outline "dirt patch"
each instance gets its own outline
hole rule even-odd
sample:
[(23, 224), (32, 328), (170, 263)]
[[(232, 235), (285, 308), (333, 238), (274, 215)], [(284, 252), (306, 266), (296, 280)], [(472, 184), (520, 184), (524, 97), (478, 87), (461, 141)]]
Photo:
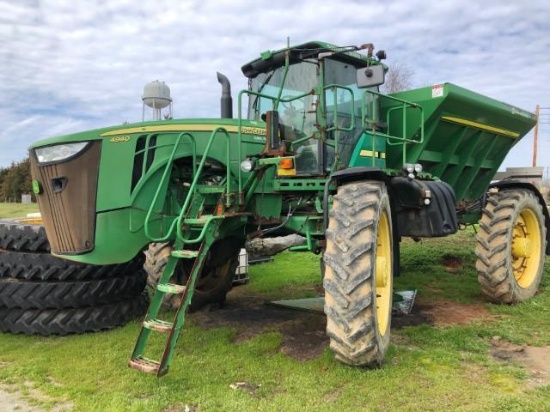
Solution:
[[(215, 310), (192, 313), (194, 323), (204, 328), (219, 327), (233, 327), (238, 332), (233, 342), (237, 343), (245, 341), (267, 331), (276, 331), (282, 334), (282, 344), (280, 350), (288, 356), (303, 361), (314, 359), (322, 356), (324, 350), (329, 344), (329, 340), (326, 334), (326, 318), (325, 313), (293, 309), (271, 305), (261, 298), (246, 295), (235, 289), (229, 296), (222, 308)], [(436, 326), (463, 325), (478, 319), (487, 319), (493, 316), (482, 304), (460, 304), (449, 301), (422, 302), (417, 300), (410, 315), (397, 315), (392, 317), (392, 329), (397, 329), (424, 324), (431, 324)]]
[(490, 355), (492, 358), (500, 361), (523, 365), (529, 377), (528, 382), (528, 387), (532, 388), (546, 385), (550, 385), (550, 346), (542, 347), (536, 347), (525, 345), (518, 345), (502, 340), (500, 337), (496, 336), (491, 339), (491, 347)]
[(445, 300), (441, 300), (428, 303), (418, 299), (412, 312), (423, 314), (428, 320), (428, 322), (437, 326), (460, 325), (465, 325), (479, 319), (490, 319), (494, 317), (482, 303), (469, 304), (462, 304)]
[(197, 312), (193, 314), (194, 322), (203, 327), (210, 327), (231, 326), (237, 330), (237, 335), (234, 340), (236, 343), (248, 340), (266, 331), (279, 331), (282, 335), (283, 341), (280, 350), (292, 358), (299, 360), (309, 360), (321, 356), (328, 343), (328, 339), (325, 332), (326, 324), (326, 319), (323, 313), (290, 309), (272, 305), (258, 298), (237, 296), (230, 295), (221, 310)]
[(286, 355), (298, 360), (308, 360), (318, 358), (323, 354), (324, 348), (328, 346), (329, 341), (325, 331), (326, 325), (326, 319), (324, 315), (316, 314), (313, 316), (308, 316), (305, 322), (299, 321), (290, 322), (283, 327), (281, 331), (283, 335), (283, 344), (281, 350)]
[(433, 322), (428, 315), (417, 309), (413, 307), (412, 313), (406, 315), (402, 314), (393, 314), (392, 319), (391, 329), (401, 329), (405, 327), (409, 327), (414, 326), (425, 324), (433, 324)]
[(463, 265), (463, 261), (462, 258), (454, 256), (449, 254), (446, 254), (442, 256), (442, 258), (441, 263), (444, 268), (445, 271), (450, 272), (452, 273), (457, 272), (461, 269)]

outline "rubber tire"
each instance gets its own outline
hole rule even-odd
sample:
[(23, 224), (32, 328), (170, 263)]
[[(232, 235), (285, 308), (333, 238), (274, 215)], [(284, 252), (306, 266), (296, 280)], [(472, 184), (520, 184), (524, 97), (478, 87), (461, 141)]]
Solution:
[[(226, 298), (227, 293), (231, 290), (235, 271), (238, 265), (239, 253), (243, 243), (236, 238), (226, 238), (218, 241), (212, 246), (204, 266), (202, 273), (198, 279), (189, 309), (193, 312), (211, 304), (221, 304)], [(149, 247), (145, 252), (145, 262), (144, 267), (148, 275), (147, 282), (151, 289), (155, 291), (173, 247), (168, 243), (151, 243)], [(180, 259), (176, 268), (176, 272), (170, 281), (179, 284), (185, 284), (187, 280), (193, 264), (193, 259)], [(162, 306), (171, 310), (178, 310), (180, 303), (181, 295), (165, 294)]]
[(138, 296), (114, 303), (83, 308), (73, 309), (53, 309), (43, 310), (0, 307), (0, 331), (4, 332), (19, 333), (30, 335), (40, 335), (44, 336), (55, 335), (79, 334), (99, 331), (121, 326), (134, 319), (143, 317), (146, 312), (149, 301), (147, 293), (143, 293)]
[(0, 219), (0, 248), (6, 250), (30, 252), (41, 252), (50, 253), (50, 245), (46, 236), (44, 226), (36, 224), (27, 224), (18, 222), (16, 219)]
[[(325, 263), (325, 271), (323, 284), (325, 289), (325, 313), (327, 317), (327, 334), (330, 339), (330, 347), (338, 360), (346, 364), (374, 368), (382, 365), (390, 343), (391, 313), (391, 306), (393, 282), (393, 243), (390, 202), (386, 186), (379, 182), (353, 182), (339, 186), (334, 199), (333, 208), (329, 214), (329, 223), (326, 233), (327, 244), (323, 259)], [(377, 262), (379, 228), (382, 212), (384, 216), (387, 255), (392, 262), (384, 266), (388, 272), (377, 274)], [(385, 294), (387, 306), (383, 313), (378, 313), (376, 278), (383, 275), (387, 280)], [(380, 326), (379, 322), (385, 322), (385, 326)]]
[[(543, 274), (546, 245), (546, 233), (545, 220), (541, 205), (536, 197), (531, 191), (524, 189), (509, 189), (489, 194), (480, 220), (475, 253), (477, 257), (476, 268), (478, 272), (478, 281), (485, 296), (491, 301), (497, 303), (511, 304), (523, 302), (534, 296), (538, 289)], [(522, 213), (527, 213), (533, 217), (539, 229), (538, 239), (533, 239), (531, 253), (534, 260), (530, 262), (532, 268), (536, 269), (526, 285), (520, 285), (514, 274), (513, 237), (515, 224)]]
[(32, 253), (9, 251), (0, 251), (0, 277), (10, 277), (16, 279), (22, 279), (30, 281), (72, 281), (96, 279), (102, 279), (119, 276), (125, 274), (137, 273), (142, 268), (144, 258), (140, 252), (135, 258), (128, 262), (122, 264), (110, 265), (88, 265), (59, 258), (49, 254), (43, 253)]
[(136, 273), (102, 279), (86, 280), (68, 282), (64, 281), (29, 281), (10, 278), (0, 278), (0, 305), (10, 308), (37, 309), (56, 309), (79, 308), (110, 303), (141, 294), (145, 288), (147, 275), (143, 269)]

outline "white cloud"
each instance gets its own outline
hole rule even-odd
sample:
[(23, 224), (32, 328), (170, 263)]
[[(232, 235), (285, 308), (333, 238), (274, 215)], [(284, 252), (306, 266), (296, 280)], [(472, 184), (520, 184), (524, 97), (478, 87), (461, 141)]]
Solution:
[[(412, 0), (374, 1), (343, 0), (337, 3), (306, 1), (249, 1), (129, 0), (92, 1), (28, 0), (0, 0), (0, 120), (0, 167), (24, 157), (29, 144), (40, 138), (141, 119), (141, 95), (145, 83), (157, 79), (165, 81), (171, 87), (175, 117), (216, 117), (219, 113), (219, 87), (214, 72), (221, 71), (231, 79), (235, 102), (237, 90), (247, 86), (239, 68), (264, 50), (284, 47), (289, 36), (292, 44), (313, 40), (321, 40), (344, 45), (371, 42), (388, 52), (388, 60), (407, 64), (414, 72), (413, 83), (420, 86), (448, 81), (532, 111), (537, 104), (550, 106), (550, 83), (547, 79), (550, 72), (550, 4), (544, 0), (521, 3), (509, 0), (461, 1)], [(527, 136), (506, 162), (512, 165), (530, 165), (531, 151)], [(539, 162), (550, 167), (550, 136), (540, 136)]]

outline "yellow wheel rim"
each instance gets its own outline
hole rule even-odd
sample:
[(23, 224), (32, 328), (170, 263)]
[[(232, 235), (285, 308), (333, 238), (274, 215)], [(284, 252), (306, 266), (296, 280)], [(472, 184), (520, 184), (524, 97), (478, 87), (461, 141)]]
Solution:
[(522, 211), (514, 223), (512, 237), (512, 245), (511, 249), (513, 273), (519, 286), (523, 288), (529, 287), (537, 277), (539, 269), (542, 250), (541, 235), (538, 219), (533, 211), (527, 209)]
[(378, 331), (383, 336), (387, 331), (390, 319), (392, 294), (392, 262), (391, 231), (387, 211), (384, 210), (380, 216), (377, 234), (377, 246), (376, 269), (375, 279), (376, 279), (376, 305), (377, 315), (376, 313)]

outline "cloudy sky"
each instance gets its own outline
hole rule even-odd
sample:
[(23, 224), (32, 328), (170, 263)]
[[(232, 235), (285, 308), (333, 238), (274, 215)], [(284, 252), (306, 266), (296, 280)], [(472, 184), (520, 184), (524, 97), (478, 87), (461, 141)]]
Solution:
[[(550, 108), (550, 2), (546, 0), (340, 0), (336, 1), (292, 0), (265, 1), (226, 0), (0, 0), (0, 167), (25, 158), (28, 145), (39, 139), (77, 131), (141, 120), (143, 85), (152, 80), (163, 80), (169, 85), (174, 102), (174, 117), (218, 117), (220, 89), (215, 76), (216, 70), (225, 73), (232, 82), (233, 95), (247, 85), (240, 71), (241, 65), (259, 56), (260, 51), (285, 47), (288, 36), (292, 45), (316, 39), (342, 45), (356, 45), (371, 42), (388, 53), (387, 64), (402, 63), (411, 69), (413, 86), (451, 82), (533, 112), (537, 104)], [(517, 145), (505, 161), (504, 166), (531, 166), (533, 142), (532, 133)], [(538, 165), (550, 167), (550, 112), (539, 132)]]

